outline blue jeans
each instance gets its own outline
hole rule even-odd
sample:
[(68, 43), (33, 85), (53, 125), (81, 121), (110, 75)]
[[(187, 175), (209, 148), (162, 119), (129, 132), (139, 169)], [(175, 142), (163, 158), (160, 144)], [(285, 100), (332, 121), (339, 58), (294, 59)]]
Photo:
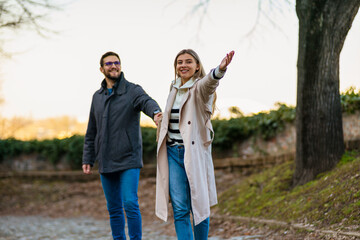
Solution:
[(128, 169), (120, 172), (101, 174), (100, 176), (102, 185), (107, 203), (107, 207), (110, 217), (110, 224), (114, 240), (126, 240), (125, 231), (125, 220), (123, 207), (125, 209), (128, 226), (128, 233), (131, 240), (137, 240), (142, 238), (142, 224), (140, 211), (138, 201), (138, 194), (137, 196), (139, 180), (140, 168)]
[(189, 183), (187, 177), (185, 170), (184, 163), (184, 156), (185, 150), (183, 146), (167, 146), (167, 150), (169, 169), (169, 189), (171, 201), (173, 209), (174, 215), (175, 228), (178, 240), (192, 240), (195, 236), (195, 240), (204, 240), (208, 239), (209, 225), (209, 218), (206, 219), (199, 224), (194, 227), (194, 233), (193, 235), (192, 227), (190, 219), (191, 205), (191, 200)]

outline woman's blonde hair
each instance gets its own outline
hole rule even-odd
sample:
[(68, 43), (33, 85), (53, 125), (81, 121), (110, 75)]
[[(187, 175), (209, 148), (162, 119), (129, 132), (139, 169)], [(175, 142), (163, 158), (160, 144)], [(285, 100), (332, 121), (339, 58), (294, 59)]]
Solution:
[[(177, 60), (180, 55), (187, 54), (191, 55), (195, 60), (198, 65), (199, 65), (199, 69), (196, 71), (192, 77), (192, 78), (196, 79), (205, 77), (206, 75), (206, 73), (202, 64), (200, 58), (196, 52), (194, 50), (190, 49), (183, 49), (177, 54), (174, 61), (175, 79), (179, 77), (180, 77), (176, 70), (177, 62)], [(212, 113), (213, 115), (216, 107), (215, 103), (216, 103), (217, 96), (215, 91), (214, 94), (212, 106)]]

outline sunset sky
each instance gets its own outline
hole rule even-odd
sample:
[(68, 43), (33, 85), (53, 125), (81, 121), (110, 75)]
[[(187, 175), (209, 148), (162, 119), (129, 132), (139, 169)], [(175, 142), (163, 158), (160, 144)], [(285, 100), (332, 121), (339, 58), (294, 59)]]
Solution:
[[(50, 15), (46, 25), (59, 32), (57, 35), (50, 34), (49, 38), (43, 38), (30, 31), (18, 31), (10, 36), (6, 36), (5, 50), (14, 54), (12, 59), (3, 59), (0, 71), (1, 87), (1, 95), (5, 98), (5, 102), (0, 108), (1, 114), (6, 117), (21, 116), (39, 119), (67, 115), (82, 121), (87, 121), (92, 94), (99, 88), (103, 76), (99, 70), (99, 58), (107, 51), (116, 51), (122, 60), (122, 69), (127, 80), (138, 84), (164, 108), (171, 81), (174, 77), (173, 62), (177, 53), (184, 48), (192, 48), (198, 53), (207, 72), (218, 65), (227, 52), (235, 49), (235, 56), (217, 91), (219, 115), (227, 116), (229, 106), (237, 106), (245, 113), (254, 113), (273, 108), (276, 101), (292, 105), (296, 104), (296, 69), (298, 38), (298, 21), (293, 7), (289, 10), (269, 12), (265, 10), (278, 25), (274, 26), (261, 14), (256, 31), (249, 37), (244, 37), (254, 26), (257, 14), (257, 0), (211, 0), (208, 10), (199, 29), (202, 10), (191, 14), (198, 0), (74, 0), (64, 6), (63, 11), (55, 12)], [(351, 86), (360, 87), (360, 14), (358, 14), (348, 35), (341, 55), (340, 68), (340, 90), (343, 91)]]

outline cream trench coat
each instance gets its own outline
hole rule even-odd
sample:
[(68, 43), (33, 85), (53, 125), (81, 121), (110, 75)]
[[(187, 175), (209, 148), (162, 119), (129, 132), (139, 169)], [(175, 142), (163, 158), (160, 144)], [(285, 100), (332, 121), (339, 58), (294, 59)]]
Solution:
[[(179, 129), (183, 139), (185, 148), (184, 163), (190, 187), (192, 212), (196, 226), (210, 216), (210, 207), (217, 204), (217, 197), (213, 164), (211, 152), (211, 144), (214, 136), (211, 121), (213, 95), (220, 81), (213, 78), (212, 71), (201, 79), (197, 79), (192, 86), (183, 97), (180, 107)], [(161, 124), (158, 138), (157, 153), (156, 201), (155, 211), (157, 216), (162, 220), (167, 221), (168, 215), (169, 191), (169, 173), (166, 143), (170, 114), (176, 95), (177, 89), (172, 87), (168, 97), (166, 106)]]

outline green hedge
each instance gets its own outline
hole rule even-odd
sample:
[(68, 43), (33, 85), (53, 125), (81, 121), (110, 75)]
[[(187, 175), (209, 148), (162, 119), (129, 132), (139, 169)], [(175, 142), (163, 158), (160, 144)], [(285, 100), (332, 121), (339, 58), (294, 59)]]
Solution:
[[(15, 157), (22, 154), (30, 154), (35, 153), (48, 160), (51, 164), (56, 165), (64, 155), (67, 162), (72, 169), (81, 169), (84, 138), (84, 136), (79, 135), (75, 135), (69, 138), (46, 140), (39, 141), (39, 140), (24, 141), (13, 139), (8, 139), (0, 140), (0, 162), (7, 158)], [(154, 162), (156, 158), (156, 128), (142, 128), (144, 152), (144, 163)]]
[(75, 169), (81, 167), (81, 160), (83, 144), (84, 140), (84, 136), (75, 135), (71, 137), (64, 139), (58, 139), (46, 140), (38, 141), (40, 140), (23, 141), (14, 139), (10, 139), (0, 140), (0, 162), (6, 158), (16, 157), (21, 154), (29, 154), (36, 153), (50, 161), (54, 166), (60, 161), (61, 157), (66, 156), (66, 160), (71, 167)]
[(228, 120), (213, 120), (212, 122), (215, 135), (213, 146), (215, 150), (220, 151), (231, 149), (238, 143), (251, 137), (252, 136), (260, 136), (266, 140), (270, 139), (276, 135), (276, 134), (284, 129), (285, 123), (289, 122), (293, 122), (295, 118), (295, 107), (290, 107), (284, 104), (278, 104), (278, 109), (272, 110), (268, 113), (262, 112), (255, 114), (251, 116), (236, 118), (232, 118)]
[[(249, 116), (242, 116), (225, 120), (216, 119), (212, 120), (215, 136), (213, 144), (214, 151), (223, 152), (230, 150), (236, 147), (238, 142), (245, 140), (253, 136), (260, 136), (266, 140), (273, 138), (278, 133), (282, 131), (287, 123), (291, 123), (295, 120), (296, 108), (282, 104), (277, 104), (277, 109), (266, 112), (262, 112)], [(58, 163), (62, 156), (66, 156), (66, 160), (73, 169), (80, 169), (81, 165), (84, 136), (76, 135), (62, 140), (57, 139), (38, 141), (39, 140), (23, 141), (11, 139), (0, 140), (0, 161), (9, 158), (23, 154), (37, 153), (47, 159), (54, 165)], [(156, 160), (156, 148), (157, 144), (155, 140), (156, 136), (156, 129), (149, 127), (142, 127), (143, 145), (143, 149), (144, 163), (154, 163)], [(351, 114), (360, 109), (360, 90), (356, 93), (354, 87), (350, 87), (346, 92), (341, 94), (341, 99), (342, 111)]]
[[(214, 151), (224, 151), (229, 150), (237, 146), (237, 143), (247, 139), (253, 136), (261, 136), (264, 140), (268, 140), (276, 136), (277, 133), (281, 132), (284, 128), (286, 123), (291, 123), (295, 121), (296, 111), (295, 107), (288, 106), (285, 104), (277, 103), (277, 109), (267, 112), (262, 112), (248, 116), (236, 118), (232, 118), (228, 120), (221, 120), (217, 119), (212, 121), (215, 134), (213, 145)], [(351, 87), (339, 96), (341, 100), (342, 112), (352, 114), (360, 110), (360, 89), (357, 93), (355, 87)]]
[(342, 111), (348, 113), (352, 114), (356, 112), (354, 111), (360, 110), (360, 88), (358, 92), (356, 92), (356, 87), (351, 87), (343, 93), (341, 95), (341, 99)]

